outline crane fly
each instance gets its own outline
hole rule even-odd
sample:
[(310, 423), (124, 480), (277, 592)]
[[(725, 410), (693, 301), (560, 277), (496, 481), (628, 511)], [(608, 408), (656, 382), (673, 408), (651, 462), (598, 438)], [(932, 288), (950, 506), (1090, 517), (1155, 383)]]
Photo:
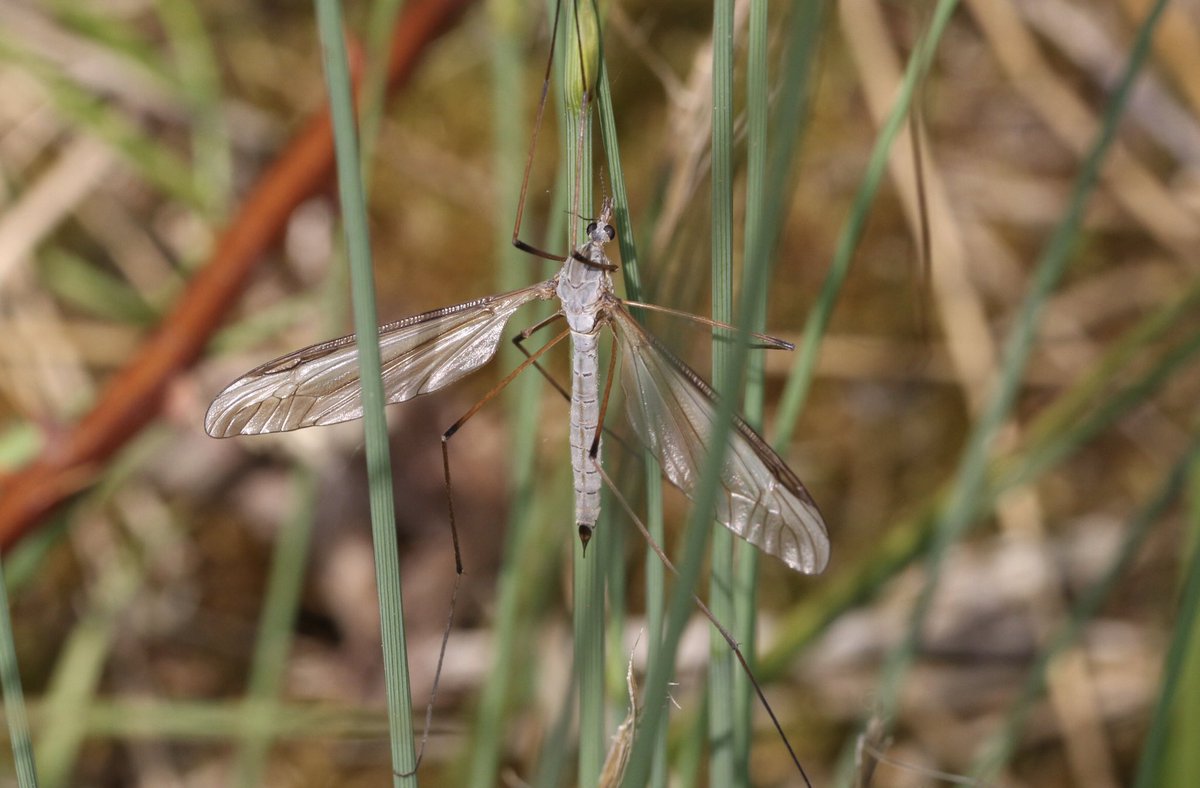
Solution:
[[(601, 331), (609, 328), (618, 351), (627, 414), (634, 432), (657, 460), (666, 478), (691, 498), (713, 435), (718, 403), (712, 388), (633, 317), (628, 307), (651, 306), (625, 302), (615, 294), (605, 245), (615, 238), (612, 201), (606, 197), (599, 216), (587, 226), (588, 240), (567, 257), (556, 276), (525, 288), (416, 315), (380, 327), (379, 334), (385, 402), (398, 403), (440, 389), (486, 364), (495, 354), (507, 324), (520, 306), (558, 298), (559, 310), (533, 331), (563, 318), (568, 326), (531, 356), (504, 383), (569, 335), (572, 343), (572, 382), (570, 398), (570, 441), (575, 490), (576, 524), (586, 546), (599, 514), (599, 431), (603, 406), (599, 394), (598, 344)], [(204, 420), (207, 433), (215, 437), (272, 433), (348, 421), (362, 416), (355, 337), (351, 335), (301, 349), (258, 367), (229, 384), (213, 401)], [(768, 443), (741, 418), (735, 418), (721, 478), (723, 495), (718, 496), (716, 519), (737, 535), (801, 573), (819, 573), (828, 561), (829, 544), (823, 519), (804, 485)], [(772, 347), (791, 349), (790, 343), (756, 334)], [(482, 405), (482, 401), (447, 432), (447, 438)]]
[[(601, 466), (600, 439), (618, 359), (627, 415), (636, 436), (657, 461), (666, 479), (692, 498), (714, 441), (728, 441), (714, 516), (731, 531), (796, 571), (813, 574), (825, 569), (830, 545), (821, 513), (800, 480), (776, 452), (748, 423), (735, 415), (729, 429), (717, 432), (718, 400), (711, 387), (634, 318), (629, 308), (659, 311), (730, 331), (734, 327), (664, 307), (620, 299), (610, 276), (617, 269), (604, 250), (615, 238), (613, 201), (605, 197), (599, 215), (586, 227), (586, 240), (564, 256), (533, 247), (518, 238), (554, 53), (552, 43), (511, 240), (518, 249), (563, 264), (555, 276), (527, 287), (412, 316), (380, 327), (378, 336), (385, 403), (399, 403), (441, 389), (487, 364), (494, 357), (510, 320), (521, 307), (540, 301), (559, 301), (555, 313), (512, 337), (527, 358), (442, 434), (442, 450), (448, 510), (458, 575), (463, 573), (454, 513), (448, 443), (465, 422), (530, 365), (550, 378), (538, 360), (569, 336), (572, 352), (570, 393), (550, 379), (570, 402), (570, 448), (575, 491), (575, 520), (585, 551), (599, 516), (601, 484), (606, 483), (667, 568), (674, 568)], [(298, 350), (262, 365), (229, 384), (212, 402), (205, 417), (205, 430), (214, 437), (274, 433), (353, 420), (363, 416), (356, 337), (351, 335)], [(698, 597), (695, 603), (730, 645), (806, 784), (811, 783), (737, 642)], [(582, 162), (589, 86), (581, 44), (578, 52), (583, 83), (576, 156)], [(600, 396), (599, 341), (606, 328), (615, 347)], [(560, 322), (566, 323), (553, 338), (531, 353), (522, 343), (536, 332)], [(761, 334), (751, 334), (764, 348), (793, 349), (791, 343)], [(440, 656), (420, 751), (428, 735), (442, 662)], [(579, 216), (580, 175), (577, 167), (571, 210), (572, 225)], [(453, 617), (454, 599), (440, 649), (443, 656)], [(576, 42), (581, 39), (576, 15)], [(557, 31), (559, 6), (552, 27)]]

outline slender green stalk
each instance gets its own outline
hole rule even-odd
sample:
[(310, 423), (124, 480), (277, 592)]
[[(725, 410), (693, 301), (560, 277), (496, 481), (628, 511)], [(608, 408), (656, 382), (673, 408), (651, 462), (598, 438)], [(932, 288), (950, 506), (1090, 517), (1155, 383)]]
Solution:
[[(648, 647), (648, 664), (660, 663), (669, 657), (664, 651), (662, 640), (665, 620), (666, 592), (665, 567), (653, 550), (647, 549), (646, 554), (646, 579)], [(647, 529), (653, 539), (661, 546), (665, 541), (665, 526), (663, 512), (663, 491), (661, 471), (648, 456), (645, 471)], [(654, 788), (666, 788), (668, 775), (668, 765), (666, 741), (669, 718), (664, 714), (655, 735), (665, 745), (656, 748), (651, 755), (650, 784)]]
[[(699, 575), (707, 538), (713, 531), (711, 521), (728, 442), (722, 440), (712, 442), (712, 452), (706, 459), (697, 484), (694, 505), (683, 539), (682, 559), (677, 563), (678, 580), (672, 591), (668, 609), (666, 632), (663, 638), (663, 659), (650, 666), (645, 683), (646, 706), (641, 729), (636, 739), (623, 785), (640, 785), (645, 782), (650, 768), (651, 752), (658, 746), (657, 735), (664, 704), (656, 703), (654, 699), (664, 697), (680, 636), (688, 621), (693, 604), (691, 594)], [(729, 360), (717, 382), (716, 390), (728, 392), (737, 391), (743, 377), (749, 353), (747, 326), (762, 317), (755, 315), (762, 300), (757, 296), (765, 287), (769, 269), (765, 259), (748, 261), (744, 287), (738, 310), (740, 320)], [(724, 397), (719, 400), (712, 435), (725, 435), (732, 428), (736, 397)]]
[[(771, 254), (764, 249), (766, 172), (768, 140), (768, 5), (766, 0), (751, 0), (750, 11), (747, 62), (747, 153), (744, 261)], [(730, 624), (752, 670), (756, 661), (758, 552), (739, 542), (734, 588), (734, 615)], [(747, 676), (742, 671), (735, 671), (732, 677), (734, 710), (732, 750), (736, 773), (744, 780), (749, 776), (755, 698)], [(762, 352), (749, 357), (744, 412), (749, 423), (760, 430), (762, 421), (764, 361)], [(758, 295), (756, 309), (763, 318), (756, 324), (748, 324), (750, 331), (765, 331), (766, 291)]]
[(284, 675), (282, 668), (287, 661), (308, 559), (316, 499), (316, 480), (311, 469), (297, 464), (292, 476), (295, 489), (296, 505), (293, 515), (277, 533), (247, 689), (246, 729), (242, 735), (234, 766), (235, 783), (250, 788), (263, 784), (263, 775), (272, 741), (271, 726), (262, 719), (280, 714), (277, 702)]
[[(642, 284), (634, 233), (629, 211), (607, 66), (602, 54), (598, 98), (601, 133), (613, 192), (617, 238), (621, 252), (622, 274), (627, 296), (634, 301), (644, 300), (647, 296)], [(662, 658), (661, 638), (665, 611), (665, 567), (651, 549), (647, 548), (645, 566), (647, 646), (648, 663), (652, 664)], [(661, 546), (665, 541), (665, 528), (663, 514), (663, 490), (661, 470), (652, 453), (645, 451), (642, 458), (646, 499), (646, 527), (652, 538)], [(667, 777), (667, 751), (664, 746), (654, 750), (649, 784), (655, 788), (664, 788)], [(661, 740), (665, 741), (667, 718), (661, 720)]]
[[(1184, 784), (1196, 776), (1183, 774), (1165, 775), (1163, 769), (1174, 713), (1183, 708), (1184, 697), (1178, 691), (1181, 685), (1190, 680), (1196, 680), (1185, 671), (1197, 641), (1197, 620), (1200, 616), (1200, 552), (1192, 550), (1174, 632), (1166, 659), (1157, 702), (1139, 764), (1135, 786), (1141, 788), (1164, 784)], [(1199, 451), (1194, 448), (1186, 462), (1193, 471)], [(1187, 475), (1181, 471), (1178, 486), (1182, 487)], [(1180, 730), (1175, 733), (1179, 741), (1188, 742)]]
[[(1167, 779), (1183, 784), (1187, 775), (1200, 774), (1200, 752), (1192, 744), (1200, 738), (1200, 634), (1193, 630), (1184, 666), (1174, 711), (1169, 750), (1166, 756)], [(1200, 557), (1200, 464), (1193, 465), (1191, 478), (1188, 484), (1189, 495), (1188, 520), (1190, 524), (1185, 555), (1190, 556), (1189, 563), (1193, 567)]]
[(233, 178), (233, 156), (232, 145), (221, 104), (222, 93), (219, 68), (214, 50), (194, 0), (158, 0), (157, 10), (175, 57), (175, 72), (181, 89), (179, 93), (189, 111), (194, 165), (192, 171), (198, 197), (202, 200), (207, 216), (224, 218), (232, 196)]
[[(616, 516), (618, 504), (609, 488), (601, 487), (601, 527), (605, 528), (609, 537), (603, 544), (607, 574), (605, 580), (607, 602), (606, 633), (606, 687), (620, 686), (624, 682), (630, 656), (625, 650), (624, 633), (627, 620), (628, 580), (624, 559), (626, 544), (627, 525)], [(624, 721), (628, 714), (628, 692), (614, 698), (610, 697), (610, 706), (614, 702), (620, 706), (613, 709), (615, 720)], [(623, 467), (617, 483), (619, 489), (626, 489), (628, 475)], [(605, 358), (601, 354), (600, 369), (608, 370)]]
[[(489, 679), (483, 687), (474, 724), (468, 784), (481, 787), (495, 785), (507, 728), (502, 722), (516, 676), (531, 662), (529, 600), (531, 582), (541, 574), (529, 571), (531, 559), (546, 554), (553, 539), (561, 537), (562, 528), (551, 530), (543, 540), (536, 512), (534, 468), (539, 395), (545, 383), (533, 372), (514, 381), (505, 393), (511, 445), (509, 469), (510, 505), (502, 566), (497, 589), (494, 660)], [(512, 0), (492, 0), (487, 6), (492, 45), (492, 100), (496, 205), (495, 214), (496, 284), (501, 292), (529, 283), (531, 267), (527, 256), (518, 253), (510, 241), (510, 221), (516, 216), (520, 182), (528, 137), (525, 119), (511, 107), (523, 105), (520, 5)], [(501, 365), (507, 369), (516, 365), (520, 352), (509, 346), (501, 349)]]
[[(601, 559), (607, 554), (602, 542), (610, 537), (605, 528), (596, 528), (586, 551), (579, 539), (573, 540), (574, 570), (574, 656), (579, 695), (579, 756), (577, 779), (578, 785), (593, 785), (598, 781), (607, 749), (607, 732), (605, 720), (604, 628), (605, 618), (604, 580), (606, 572)], [(563, 125), (572, 203), (568, 240), (572, 248), (582, 240), (580, 217), (592, 215), (592, 124), (590, 111), (594, 101), (594, 87), (599, 61), (599, 20), (592, 1), (570, 2), (565, 10), (563, 32), (559, 48), (564, 111)]]
[(566, 768), (566, 763), (570, 749), (570, 736), (575, 706), (576, 689), (572, 685), (563, 698), (561, 708), (544, 743), (537, 770), (531, 784), (535, 788), (558, 788), (563, 782), (562, 775)]
[(926, 581), (916, 601), (908, 630), (885, 664), (877, 706), (885, 721), (894, 714), (904, 676), (915, 659), (918, 642), (949, 549), (967, 531), (987, 485), (987, 473), (992, 440), (1008, 418), (1036, 339), (1038, 322), (1046, 303), (1071, 260), (1087, 200), (1097, 183), (1100, 167), (1113, 140), (1133, 82), (1149, 50), (1150, 34), (1165, 3), (1160, 0), (1141, 26), (1128, 63), (1105, 114), (1103, 125), (1075, 183), (1066, 213), (1048, 242), (1005, 348), (998, 385), (991, 394), (965, 447), (947, 508), (937, 522), (928, 555)]
[(167, 67), (158, 47), (150, 42), (140, 26), (127, 15), (115, 14), (105, 6), (79, 3), (68, 0), (55, 0), (41, 4), (42, 12), (51, 14), (56, 22), (66, 29), (116, 54), (143, 69), (143, 73), (165, 89), (175, 91), (184, 88), (176, 70)]
[(93, 706), (125, 612), (145, 587), (145, 572), (131, 552), (118, 545), (89, 590), (86, 609), (72, 629), (70, 638), (61, 650), (40, 709), (40, 731), (37, 753), (42, 785), (52, 788), (70, 784), (70, 778), (89, 732), (87, 711)]
[(192, 209), (203, 211), (207, 202), (196, 187), (191, 168), (166, 146), (139, 128), (122, 113), (100, 98), (84, 90), (43, 59), (29, 52), (7, 32), (0, 30), (0, 61), (8, 61), (19, 65), (27, 75), (41, 84), (57, 112), (68, 122), (76, 124), (110, 145), (148, 182), (161, 189), (171, 198)]
[(903, 127), (918, 83), (924, 78), (938, 43), (959, 0), (939, 0), (922, 41), (910, 59), (894, 108), (879, 133), (854, 201), (851, 213), (839, 237), (833, 261), (821, 291), (805, 323), (804, 339), (794, 363), (781, 399), (774, 440), (776, 444), (786, 443), (792, 435), (815, 370), (820, 338), (825, 332), (848, 272), (851, 261), (866, 226), (872, 202), (885, 173), (891, 145)]
[[(788, 29), (788, 48), (782, 71), (774, 126), (768, 131), (768, 3), (754, 0), (750, 10), (748, 65), (747, 207), (746, 212), (745, 260), (763, 260), (773, 267), (777, 245), (789, 201), (791, 165), (801, 137), (812, 90), (810, 76), (815, 59), (824, 6), (820, 0), (802, 0), (794, 4)], [(756, 596), (759, 553), (740, 545), (735, 592), (735, 635), (753, 669), (756, 665)], [(752, 723), (756, 700), (745, 674), (735, 671), (735, 699), (739, 724), (735, 728), (735, 748), (741, 771), (749, 772)], [(745, 415), (750, 423), (761, 428), (762, 419), (764, 354), (751, 355), (746, 390)], [(756, 308), (761, 319), (749, 327), (755, 331), (766, 331), (766, 290), (761, 291)]]
[[(712, 143), (711, 186), (712, 234), (711, 263), (712, 317), (716, 322), (733, 323), (733, 209), (734, 145), (733, 132), (734, 0), (713, 0)], [(708, 727), (710, 780), (715, 785), (745, 785), (745, 775), (735, 773), (734, 720), (736, 712), (733, 681), (734, 657), (720, 633), (714, 629), (710, 633), (708, 680)], [(726, 627), (734, 626), (733, 575), (733, 534), (724, 528), (714, 526), (711, 538), (711, 574), (709, 584), (709, 606), (714, 616)], [(728, 380), (731, 370), (731, 349), (728, 342), (713, 337), (713, 380)], [(721, 388), (719, 392), (736, 405), (739, 401), (735, 388)]]
[(5, 716), (10, 738), (18, 784), (22, 788), (32, 788), (37, 785), (37, 776), (30, 731), (23, 694), (12, 626), (6, 580), (3, 569), (3, 562), (0, 562), (0, 686), (3, 690)]
[[(1026, 432), (1029, 445), (1018, 454), (992, 461), (988, 473), (988, 488), (978, 503), (981, 512), (1007, 490), (1033, 483), (1147, 401), (1184, 368), (1200, 359), (1200, 331), (1193, 330), (1164, 352), (1161, 358), (1135, 381), (1090, 412), (1072, 402), (1061, 408), (1062, 400), (1077, 400), (1069, 393), (1037, 419)], [(852, 607), (868, 602), (886, 583), (918, 557), (929, 542), (938, 511), (944, 509), (949, 490), (939, 491), (912, 516), (891, 527), (871, 556), (846, 569), (815, 590), (782, 621), (772, 649), (760, 658), (759, 679), (768, 681), (784, 672), (793, 659), (841, 614)], [(1157, 332), (1146, 333), (1140, 326), (1135, 332), (1143, 335), (1144, 342), (1123, 350), (1152, 352), (1156, 338), (1168, 333), (1175, 323), (1167, 323)], [(1119, 371), (1104, 360), (1097, 366), (1114, 369), (1114, 379)], [(1149, 322), (1159, 323), (1156, 315)]]
[(411, 699), (406, 648), (387, 429), (383, 411), (383, 395), (372, 267), (368, 237), (365, 201), (361, 183), (356, 129), (339, 0), (315, 0), (334, 129), (339, 191), (350, 263), (354, 323), (357, 334), (374, 552), (379, 598), (391, 749), (395, 785), (416, 786)]
[(405, 0), (374, 0), (371, 7), (366, 35), (367, 58), (358, 105), (359, 109), (359, 139), (361, 151), (361, 175), (364, 193), (370, 196), (374, 154), (386, 102), (388, 65), (391, 55), (394, 30)]
[(694, 788), (702, 784), (700, 778), (704, 765), (704, 758), (706, 739), (705, 733), (708, 728), (708, 701), (706, 694), (700, 698), (700, 713), (685, 724), (679, 726), (678, 735), (674, 737), (678, 743), (678, 751), (674, 759), (674, 768), (671, 776), (673, 785), (683, 788)]
[(50, 248), (39, 255), (39, 272), (53, 294), (88, 314), (119, 322), (150, 326), (160, 318), (160, 311), (149, 303), (124, 279), (115, 275), (108, 269), (62, 248)]
[[(1190, 471), (1200, 457), (1200, 441), (1194, 441), (1185, 456), (1176, 463), (1158, 491), (1133, 519), (1112, 561), (1101, 576), (1082, 595), (1068, 619), (1049, 641), (1031, 671), (1025, 687), (1001, 728), (981, 750), (982, 754), (973, 767), (972, 774), (984, 782), (993, 781), (1010, 758), (1036, 698), (1044, 691), (1047, 672), (1054, 658), (1079, 639), (1086, 622), (1095, 616), (1104, 602), (1110, 595), (1118, 580), (1130, 566), (1154, 524), (1160, 520), (1181, 491)], [(1200, 590), (1189, 587), (1185, 595), (1185, 604), (1195, 604), (1195, 600), (1188, 597)], [(1197, 582), (1194, 575), (1188, 582)], [(1168, 687), (1164, 682), (1164, 694)]]

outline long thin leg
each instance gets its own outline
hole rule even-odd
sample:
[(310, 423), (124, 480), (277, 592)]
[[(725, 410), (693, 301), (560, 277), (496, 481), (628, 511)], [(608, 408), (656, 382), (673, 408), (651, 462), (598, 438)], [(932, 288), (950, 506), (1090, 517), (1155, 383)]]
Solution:
[[(530, 352), (524, 347), (523, 342), (528, 339), (537, 331), (563, 316), (560, 311), (533, 326), (523, 330), (513, 337), (512, 342), (527, 358), (531, 358)], [(571, 395), (539, 362), (535, 362), (534, 366), (542, 375), (563, 397), (569, 401)]]
[[(419, 767), (428, 738), (438, 691), (443, 663), (453, 622), (454, 610), (460, 583), (464, 571), (453, 503), (452, 485), (448, 449), (448, 441), (467, 421), (514, 380), (522, 371), (535, 364), (542, 355), (569, 335), (569, 329), (565, 329), (531, 355), (489, 391), (443, 433), (441, 442), (448, 512), (455, 556), (456, 576), (446, 626), (444, 630), (430, 699), (427, 709), (424, 729), (412, 772), (401, 775), (406, 777), (414, 774)], [(533, 330), (549, 322), (544, 321)]]
[(464, 424), (529, 366), (536, 364), (539, 358), (569, 335), (569, 328), (562, 331), (530, 356), (511, 372), (477, 402), (461, 417), (450, 426), (442, 435), (442, 450), (446, 485), (448, 509), (455, 552), (457, 574), (462, 574), (462, 564), (453, 506), (452, 491), (448, 454), (448, 442)]
[[(776, 730), (808, 788), (812, 788), (811, 782), (772, 708), (766, 698), (763, 689), (754, 675), (739, 645), (728, 630), (718, 621), (704, 602), (693, 593), (693, 599), (697, 607), (716, 629), (727, 643), (737, 658)], [(602, 479), (626, 513), (635, 524), (647, 543), (667, 569), (678, 577), (678, 572), (663, 550), (654, 539), (640, 518), (599, 463), (595, 465)]]
[(554, 19), (551, 29), (551, 37), (550, 50), (546, 65), (542, 89), (521, 185), (519, 200), (512, 235), (512, 245), (523, 251), (545, 259), (562, 262), (566, 256), (546, 251), (527, 243), (519, 238), (533, 159), (546, 106), (557, 37), (558, 22), (561, 10), (561, 2), (556, 4)]
[(577, 250), (571, 253), (572, 258), (589, 268), (605, 271), (612, 273), (620, 269), (616, 264), (608, 263), (598, 263), (585, 257)]
[(589, 457), (594, 461), (598, 458), (601, 432), (603, 428), (615, 373), (617, 353), (617, 338), (615, 332), (610, 332), (612, 336), (612, 345), (606, 382), (603, 396), (600, 406), (597, 423), (599, 427), (594, 436), (589, 452)]
[[(706, 325), (733, 331), (739, 331), (738, 327), (695, 314), (658, 305), (641, 302), (622, 300), (624, 306), (654, 311), (689, 320)], [(762, 341), (762, 345), (754, 346), (765, 349), (795, 350), (794, 344), (772, 336), (755, 332), (748, 332), (749, 336)]]
[[(556, 6), (552, 29), (551, 46), (544, 74), (544, 78), (529, 149), (525, 165), (511, 241), (516, 248), (539, 257), (558, 262), (566, 261), (567, 256), (547, 251), (528, 243), (519, 237), (521, 228), (533, 158), (546, 106), (557, 39), (557, 31), (561, 8), (561, 1)], [(574, 38), (577, 44), (581, 78), (586, 82), (582, 100), (581, 117), (586, 117), (591, 93), (587, 88), (588, 78), (582, 47), (582, 36), (578, 28), (579, 23), (577, 12), (574, 16), (576, 27), (576, 34)], [(596, 263), (582, 256), (573, 249), (569, 255), (586, 266), (612, 272), (619, 270), (617, 265)], [(584, 137), (582, 123), (578, 142), (577, 161), (580, 159)], [(579, 195), (581, 173), (576, 173), (577, 180), (572, 194)], [(578, 206), (572, 206), (572, 214), (578, 218)], [(574, 244), (575, 233), (573, 228), (569, 236)]]

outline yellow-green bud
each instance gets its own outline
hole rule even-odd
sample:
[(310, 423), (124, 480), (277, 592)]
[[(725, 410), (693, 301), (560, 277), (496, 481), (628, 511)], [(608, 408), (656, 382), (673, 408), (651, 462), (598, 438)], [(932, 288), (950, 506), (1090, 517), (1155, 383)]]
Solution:
[(594, 99), (594, 89), (599, 67), (599, 24), (594, 0), (564, 0), (567, 4), (565, 45), (563, 54), (565, 58), (564, 81), (564, 91), (567, 105), (573, 112), (578, 112), (582, 106), (584, 93), (588, 95), (590, 104)]

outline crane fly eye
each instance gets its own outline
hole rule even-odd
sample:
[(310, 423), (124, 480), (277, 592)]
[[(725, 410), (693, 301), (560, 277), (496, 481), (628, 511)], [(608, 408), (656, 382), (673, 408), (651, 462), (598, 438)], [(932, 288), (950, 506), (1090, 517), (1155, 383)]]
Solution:
[(592, 222), (587, 225), (586, 232), (587, 235), (590, 236), (594, 233), (597, 227), (596, 222)]
[(610, 225), (605, 225), (604, 231), (607, 236), (609, 241), (614, 240), (616, 233), (614, 228)]

